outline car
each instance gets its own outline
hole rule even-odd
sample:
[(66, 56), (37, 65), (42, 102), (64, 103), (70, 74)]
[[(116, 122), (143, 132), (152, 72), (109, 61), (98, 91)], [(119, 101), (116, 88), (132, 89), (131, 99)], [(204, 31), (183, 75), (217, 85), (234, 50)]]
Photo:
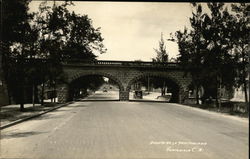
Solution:
[(142, 99), (143, 97), (142, 91), (140, 90), (135, 90), (134, 93), (134, 98), (137, 99)]

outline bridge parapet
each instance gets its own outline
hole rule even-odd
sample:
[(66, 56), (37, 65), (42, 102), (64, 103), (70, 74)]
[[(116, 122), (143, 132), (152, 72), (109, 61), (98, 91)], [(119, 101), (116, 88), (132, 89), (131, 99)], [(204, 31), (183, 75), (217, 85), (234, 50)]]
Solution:
[[(180, 67), (179, 63), (169, 62), (154, 62), (136, 61), (120, 61), (104, 60), (88, 61), (84, 60), (72, 59), (70, 60), (69, 60), (62, 62), (63, 65), (76, 66), (107, 66), (130, 67), (144, 67), (163, 68), (172, 68), (176, 69), (180, 68)], [(24, 58), (22, 62), (27, 63), (37, 64), (38, 63), (47, 63), (45, 64), (53, 63), (53, 61), (52, 59), (48, 59), (36, 58), (37, 59)], [(9, 62), (19, 62), (20, 59), (18, 58), (13, 58), (9, 59)]]
[(108, 66), (129, 67), (146, 67), (163, 68), (176, 68), (174, 69), (180, 68), (179, 64), (177, 63), (170, 62), (166, 63), (160, 62), (151, 62), (133, 61), (111, 61), (103, 60), (93, 61), (89, 62), (91, 61), (72, 60), (62, 63), (65, 65), (82, 66)]

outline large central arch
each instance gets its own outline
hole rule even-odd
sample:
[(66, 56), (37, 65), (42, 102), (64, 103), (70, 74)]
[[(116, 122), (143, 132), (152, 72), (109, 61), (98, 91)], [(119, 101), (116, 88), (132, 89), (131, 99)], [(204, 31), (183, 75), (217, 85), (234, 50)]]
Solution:
[(119, 98), (120, 100), (120, 95), (124, 90), (123, 84), (122, 83), (119, 79), (112, 75), (108, 73), (104, 72), (79, 72), (70, 77), (68, 77), (67, 83), (59, 88), (62, 90), (59, 90), (61, 93), (58, 98), (59, 98), (58, 101), (65, 102), (73, 99), (70, 98), (70, 88), (69, 88), (71, 84), (72, 83), (77, 80), (86, 76), (92, 76), (94, 75), (106, 77), (116, 82), (119, 88)]
[(71, 77), (68, 81), (69, 83), (73, 82), (73, 81), (85, 76), (96, 75), (106, 77), (111, 79), (115, 81), (119, 87), (120, 90), (124, 90), (124, 88), (121, 81), (119, 79), (112, 75), (108, 73), (102, 72), (90, 72), (92, 73), (86, 72), (87, 73), (82, 72), (84, 73), (78, 73)]

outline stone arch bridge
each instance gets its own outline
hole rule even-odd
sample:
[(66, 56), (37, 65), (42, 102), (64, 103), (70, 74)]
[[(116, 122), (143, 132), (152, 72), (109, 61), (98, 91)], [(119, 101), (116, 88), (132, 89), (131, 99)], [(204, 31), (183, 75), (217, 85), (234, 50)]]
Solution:
[(63, 70), (66, 76), (66, 80), (65, 84), (61, 85), (58, 90), (58, 102), (63, 103), (69, 101), (69, 89), (70, 83), (84, 76), (91, 75), (101, 75), (105, 77), (109, 78), (113, 80), (118, 84), (119, 88), (119, 101), (129, 101), (129, 92), (132, 84), (137, 80), (143, 77), (160, 77), (165, 78), (175, 84), (178, 88), (178, 98), (176, 102), (183, 103), (188, 96), (188, 87), (191, 82), (191, 77), (184, 77), (184, 72), (177, 63), (164, 63), (146, 62), (124, 61), (97, 61), (93, 62), (75, 61), (70, 61), (63, 64)]

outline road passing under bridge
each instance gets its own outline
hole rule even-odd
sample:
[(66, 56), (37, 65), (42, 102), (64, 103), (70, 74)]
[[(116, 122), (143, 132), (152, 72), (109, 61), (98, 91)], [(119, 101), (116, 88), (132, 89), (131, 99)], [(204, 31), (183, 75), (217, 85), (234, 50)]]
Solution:
[(134, 158), (147, 159), (151, 158), (178, 159), (248, 159), (248, 120), (239, 119), (184, 106), (176, 104), (164, 103), (138, 102), (86, 102), (76, 102), (40, 117), (3, 130), (1, 133), (1, 158), (21, 158), (44, 159), (92, 159), (96, 158), (109, 159), (123, 159)]
[(154, 78), (163, 79), (166, 81), (166, 85), (171, 85), (175, 91), (170, 93), (174, 94), (173, 95), (173, 102), (178, 103), (184, 103), (188, 96), (189, 86), (191, 83), (191, 79), (190, 75), (185, 73), (184, 69), (180, 67), (179, 63), (166, 63), (148, 62), (126, 61), (95, 61), (93, 62), (79, 61), (68, 61), (63, 64), (63, 71), (65, 75), (65, 83), (58, 88), (58, 101), (62, 103), (72, 100), (70, 90), (72, 90), (72, 84), (82, 79), (87, 76), (102, 76), (110, 79), (115, 82), (119, 89), (119, 100), (124, 101), (130, 100), (129, 95), (132, 85), (142, 78)]

